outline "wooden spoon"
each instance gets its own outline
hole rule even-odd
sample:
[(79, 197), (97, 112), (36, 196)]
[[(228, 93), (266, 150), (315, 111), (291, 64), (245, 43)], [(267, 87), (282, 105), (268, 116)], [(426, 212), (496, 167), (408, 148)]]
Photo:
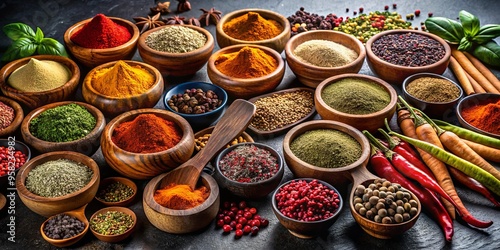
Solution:
[(253, 104), (242, 99), (236, 99), (229, 107), (216, 125), (205, 147), (192, 158), (184, 163), (180, 166), (168, 173), (162, 181), (159, 187), (164, 187), (169, 184), (173, 183), (178, 184), (187, 184), (194, 190), (202, 170), (205, 166), (216, 153), (247, 128), (255, 112), (256, 108)]
[(63, 213), (74, 217), (84, 223), (85, 227), (83, 231), (77, 235), (74, 236), (70, 238), (64, 239), (54, 239), (50, 238), (45, 234), (43, 230), (47, 222), (51, 219), (57, 215), (52, 216), (49, 218), (44, 222), (43, 223), (40, 228), (40, 232), (42, 236), (46, 241), (55, 246), (60, 248), (72, 245), (79, 241), (86, 234), (89, 229), (89, 222), (85, 215), (85, 209), (87, 205), (86, 203), (85, 205), (81, 207), (71, 211), (63, 212)]

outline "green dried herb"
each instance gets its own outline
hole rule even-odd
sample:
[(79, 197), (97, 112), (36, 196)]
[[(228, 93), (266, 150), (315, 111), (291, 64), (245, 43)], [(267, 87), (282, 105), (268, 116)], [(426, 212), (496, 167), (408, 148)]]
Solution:
[(132, 216), (122, 212), (116, 211), (106, 211), (105, 213), (101, 213), (92, 218), (90, 222), (90, 227), (95, 231), (100, 234), (105, 235), (117, 235), (125, 233), (128, 230), (134, 225), (134, 221)]

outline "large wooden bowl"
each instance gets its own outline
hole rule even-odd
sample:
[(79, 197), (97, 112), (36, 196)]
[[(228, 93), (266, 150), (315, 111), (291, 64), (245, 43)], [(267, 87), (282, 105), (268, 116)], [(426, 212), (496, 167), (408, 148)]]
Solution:
[(156, 68), (146, 63), (135, 61), (126, 61), (126, 63), (132, 66), (138, 65), (151, 73), (155, 79), (155, 83), (146, 92), (136, 95), (124, 97), (115, 97), (104, 95), (93, 88), (92, 84), (93, 76), (97, 70), (112, 67), (116, 64), (116, 61), (103, 64), (92, 69), (85, 77), (82, 87), (82, 94), (85, 101), (93, 105), (99, 109), (108, 117), (114, 117), (125, 112), (132, 110), (144, 108), (151, 108), (155, 106), (163, 94), (164, 86), (164, 81), (162, 76)]
[[(373, 132), (379, 128), (384, 126), (384, 121), (387, 117), (389, 121), (396, 111), (397, 95), (396, 90), (390, 85), (384, 81), (378, 78), (366, 75), (358, 74), (341, 74), (343, 75), (334, 76), (327, 79), (320, 83), (316, 89), (314, 97), (315, 97), (315, 106), (318, 113), (323, 120), (331, 120), (345, 123), (359, 130), (366, 130)], [(364, 114), (362, 115), (345, 113), (335, 109), (326, 104), (321, 95), (326, 86), (347, 78), (353, 78), (371, 82), (380, 86), (388, 92), (390, 96), (390, 102), (386, 107), (379, 111), (369, 114)]]
[[(213, 54), (208, 61), (207, 70), (208, 76), (212, 83), (223, 88), (231, 97), (247, 99), (253, 97), (272, 91), (281, 83), (285, 72), (285, 63), (280, 54), (276, 51), (267, 47), (259, 45), (243, 44), (234, 45), (220, 49)], [(215, 63), (218, 57), (222, 55), (239, 51), (246, 46), (259, 49), (263, 51), (274, 58), (278, 63), (276, 70), (265, 76), (254, 78), (236, 78), (225, 75), (216, 68)]]
[[(292, 37), (286, 45), (285, 50), (287, 64), (300, 82), (309, 87), (315, 88), (324, 80), (330, 77), (347, 73), (358, 73), (363, 65), (366, 55), (365, 47), (355, 36), (338, 31), (326, 30), (317, 30), (313, 31), (303, 32)], [(295, 56), (294, 51), (299, 45), (310, 40), (326, 40), (340, 44), (355, 51), (359, 55), (356, 59), (350, 63), (339, 67), (321, 67), (300, 61), (297, 56)]]
[(95, 231), (90, 227), (91, 232), (93, 233), (95, 237), (102, 241), (112, 243), (119, 242), (125, 239), (130, 236), (133, 232), (137, 224), (137, 217), (135, 213), (131, 210), (129, 208), (123, 207), (107, 207), (97, 211), (91, 216), (90, 220), (100, 214), (106, 213), (108, 211), (114, 211), (121, 212), (127, 214), (131, 216), (134, 222), (133, 226), (122, 234), (112, 235), (107, 235), (101, 234)]
[(164, 207), (157, 203), (153, 198), (154, 192), (165, 185), (162, 182), (169, 173), (162, 174), (149, 181), (144, 190), (143, 197), (143, 208), (147, 218), (155, 227), (163, 231), (174, 234), (183, 234), (195, 232), (208, 226), (216, 216), (220, 205), (220, 197), (219, 188), (216, 181), (209, 175), (203, 172), (202, 171), (198, 184), (207, 187), (210, 191), (209, 196), (205, 202), (193, 208), (184, 210), (175, 210)]
[(10, 125), (3, 129), (0, 129), (0, 138), (10, 136), (15, 134), (20, 126), (24, 117), (24, 112), (20, 104), (17, 102), (9, 98), (2, 96), (0, 96), (0, 102), (2, 102), (8, 106), (10, 106), (14, 111), (14, 118)]
[[(405, 79), (410, 76), (417, 73), (432, 73), (442, 75), (448, 66), (451, 53), (451, 49), (447, 42), (436, 35), (429, 32), (414, 30), (387, 30), (379, 33), (371, 37), (366, 43), (366, 48), (367, 62), (370, 69), (373, 72), (379, 77), (389, 83), (398, 85), (402, 84)], [(386, 35), (395, 34), (405, 34), (408, 33), (413, 33), (429, 37), (438, 41), (445, 49), (445, 56), (440, 60), (430, 65), (426, 66), (410, 67), (397, 65), (384, 61), (374, 54), (372, 50), (373, 43), (381, 37)]]
[[(194, 150), (194, 134), (192, 128), (186, 120), (178, 115), (166, 110), (156, 109), (141, 109), (130, 111), (116, 117), (107, 124), (103, 132), (101, 139), (101, 149), (106, 162), (115, 170), (122, 175), (128, 178), (142, 180), (151, 178), (165, 172), (170, 171), (186, 161), (191, 157)], [(114, 129), (120, 124), (132, 120), (140, 114), (153, 114), (174, 122), (179, 126), (183, 133), (183, 135), (179, 143), (170, 149), (154, 153), (133, 153), (120, 148), (111, 140)]]
[[(106, 123), (104, 116), (100, 110), (90, 104), (76, 101), (64, 101), (62, 102), (58, 102), (45, 105), (34, 110), (25, 117), (21, 125), (21, 130), (24, 141), (39, 152), (42, 153), (46, 153), (56, 151), (72, 151), (84, 154), (91, 157), (98, 149), (100, 145), (100, 138)], [(85, 136), (77, 140), (65, 142), (52, 142), (43, 140), (36, 137), (30, 132), (30, 123), (43, 112), (56, 107), (69, 104), (76, 104), (82, 106), (94, 116), (96, 120), (96, 124), (93, 130), (91, 131)]]
[[(53, 55), (37, 55), (35, 56), (27, 57), (13, 61), (4, 66), (0, 71), (0, 88), (4, 95), (12, 99), (17, 101), (22, 105), (24, 105), (29, 110), (51, 103), (70, 99), (74, 94), (78, 86), (80, 77), (80, 70), (77, 64), (72, 60), (66, 57)], [(11, 73), (20, 67), (28, 63), (31, 58), (34, 58), (40, 60), (49, 60), (61, 63), (69, 69), (71, 73), (71, 77), (67, 83), (57, 88), (51, 90), (36, 92), (26, 92), (18, 90), (10, 86), (7, 82), (7, 80)]]
[(91, 18), (78, 22), (67, 29), (63, 37), (65, 44), (70, 53), (75, 57), (77, 61), (86, 67), (91, 68), (109, 62), (119, 60), (129, 60), (134, 56), (136, 49), (136, 45), (140, 34), (139, 30), (135, 24), (125, 19), (114, 17), (109, 17), (112, 21), (125, 27), (128, 29), (132, 36), (128, 42), (116, 47), (103, 49), (94, 49), (82, 47), (76, 44), (71, 40), (71, 36), (82, 28), (86, 24), (92, 20)]
[[(348, 183), (351, 183), (351, 176), (349, 170), (353, 169), (357, 167), (366, 165), (369, 161), (370, 147), (369, 143), (365, 136), (360, 131), (349, 125), (340, 122), (324, 120), (313, 120), (298, 125), (288, 131), (283, 140), (283, 153), (285, 161), (288, 167), (296, 178), (313, 178), (325, 181), (342, 191), (347, 190)], [(317, 129), (334, 129), (345, 133), (356, 139), (361, 146), (362, 152), (360, 158), (351, 164), (343, 167), (335, 168), (327, 168), (315, 166), (304, 161), (294, 155), (290, 148), (290, 144), (296, 137), (308, 131)]]
[[(45, 217), (49, 217), (53, 215), (79, 208), (93, 200), (97, 191), (99, 186), (100, 172), (99, 167), (93, 159), (85, 155), (76, 152), (68, 151), (56, 151), (58, 152), (53, 152), (42, 154), (30, 160), (20, 169), (16, 179), (16, 187), (19, 196), (24, 205), (34, 212)], [(57, 159), (66, 159), (81, 163), (87, 166), (93, 171), (93, 175), (88, 184), (78, 191), (63, 196), (50, 198), (37, 195), (31, 192), (26, 188), (25, 183), (28, 173), (34, 168), (39, 165), (49, 161), (59, 160)]]
[(69, 238), (63, 239), (54, 239), (47, 236), (44, 232), (45, 225), (47, 224), (49, 220), (53, 218), (55, 215), (50, 217), (46, 220), (43, 223), (40, 228), (40, 232), (42, 236), (46, 241), (55, 246), (61, 248), (73, 245), (83, 238), (88, 231), (89, 227), (89, 223), (86, 217), (84, 212), (86, 205), (71, 211), (65, 212), (64, 213), (64, 214), (75, 217), (76, 218), (80, 221), (84, 223), (85, 226), (83, 231), (77, 235), (74, 236)]
[(204, 46), (198, 49), (184, 53), (172, 53), (155, 50), (149, 47), (145, 42), (147, 37), (152, 33), (164, 28), (168, 28), (173, 25), (168, 25), (155, 28), (147, 31), (142, 34), (141, 35), (138, 42), (138, 51), (143, 61), (155, 67), (165, 76), (182, 76), (193, 75), (203, 67), (210, 57), (214, 48), (214, 39), (210, 32), (203, 28), (190, 25), (183, 25), (183, 27), (188, 27), (197, 31), (206, 36), (207, 40)]
[[(291, 28), (290, 23), (287, 18), (280, 14), (269, 10), (263, 9), (258, 9), (253, 8), (249, 9), (242, 9), (231, 12), (223, 15), (221, 19), (216, 26), (216, 36), (217, 42), (220, 48), (222, 48), (233, 45), (241, 44), (248, 45), (253, 44), (268, 47), (275, 50), (279, 53), (281, 53), (285, 47), (285, 45), (291, 37)], [(273, 38), (264, 40), (254, 41), (247, 41), (234, 38), (230, 36), (223, 31), (223, 25), (229, 21), (237, 17), (247, 14), (249, 12), (255, 12), (264, 18), (274, 20), (281, 24), (284, 29), (280, 34)]]

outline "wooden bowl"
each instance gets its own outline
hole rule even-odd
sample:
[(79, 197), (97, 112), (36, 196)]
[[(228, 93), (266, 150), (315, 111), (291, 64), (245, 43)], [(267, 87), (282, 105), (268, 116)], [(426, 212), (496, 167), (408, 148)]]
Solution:
[(7, 200), (5, 196), (5, 194), (4, 196), (1, 192), (0, 195), (0, 211), (2, 211), (6, 204)]
[[(315, 88), (324, 80), (330, 77), (347, 73), (358, 73), (363, 65), (366, 54), (365, 46), (354, 36), (342, 32), (330, 30), (316, 30), (301, 33), (292, 37), (285, 47), (286, 60), (289, 67), (301, 83), (309, 87)], [(326, 40), (340, 44), (355, 51), (359, 56), (352, 62), (346, 65), (338, 67), (321, 67), (300, 61), (297, 56), (295, 56), (294, 51), (299, 45), (310, 40)]]
[[(0, 88), (4, 95), (12, 99), (17, 101), (28, 109), (31, 110), (46, 104), (70, 99), (74, 94), (78, 86), (80, 77), (80, 69), (74, 61), (66, 57), (53, 55), (37, 55), (35, 56), (27, 57), (13, 61), (4, 66), (0, 71)], [(20, 67), (28, 63), (31, 58), (34, 58), (40, 60), (49, 60), (61, 63), (69, 69), (71, 73), (71, 77), (67, 83), (57, 88), (51, 90), (36, 92), (26, 92), (18, 90), (10, 86), (7, 82), (9, 75)]]
[[(260, 95), (274, 90), (282, 81), (285, 71), (285, 62), (279, 53), (274, 50), (264, 46), (248, 44), (240, 44), (238, 45), (234, 45), (223, 48), (215, 52), (208, 61), (207, 70), (208, 76), (212, 83), (221, 87), (228, 93), (230, 97), (246, 99)], [(246, 46), (260, 49), (277, 60), (278, 66), (276, 70), (267, 75), (255, 78), (236, 78), (225, 75), (216, 68), (215, 62), (220, 55), (236, 52)]]
[(210, 192), (209, 196), (205, 202), (191, 209), (181, 210), (170, 209), (162, 206), (155, 201), (153, 197), (155, 191), (162, 187), (162, 181), (168, 173), (159, 175), (148, 182), (144, 190), (143, 197), (143, 208), (147, 218), (155, 227), (163, 231), (174, 234), (183, 234), (195, 232), (208, 226), (216, 216), (220, 205), (220, 197), (219, 188), (216, 181), (209, 175), (203, 172), (202, 171), (198, 184), (209, 188)]
[[(97, 108), (87, 103), (72, 101), (62, 101), (64, 102), (51, 103), (38, 108), (29, 113), (24, 119), (21, 125), (21, 130), (24, 141), (39, 152), (44, 153), (56, 151), (72, 151), (84, 154), (91, 157), (98, 149), (100, 145), (100, 138), (106, 124), (104, 116)], [(45, 111), (56, 107), (70, 104), (76, 104), (81, 106), (88, 110), (96, 119), (96, 125), (93, 130), (88, 133), (87, 135), (77, 140), (65, 142), (52, 142), (43, 140), (36, 137), (30, 132), (30, 128), (31, 121)]]
[[(191, 157), (194, 150), (194, 134), (190, 125), (185, 119), (178, 115), (168, 111), (159, 109), (140, 109), (138, 110), (130, 111), (116, 117), (107, 124), (103, 132), (101, 140), (101, 149), (105, 160), (112, 168), (120, 174), (131, 179), (140, 180), (149, 179), (160, 174), (171, 170), (177, 167), (186, 161)], [(119, 148), (111, 139), (114, 130), (119, 124), (132, 120), (140, 114), (154, 114), (168, 120), (175, 122), (183, 132), (183, 136), (178, 144), (172, 148), (160, 152), (152, 153), (133, 153)]]
[(133, 226), (122, 234), (112, 235), (104, 235), (99, 233), (95, 231), (90, 227), (91, 232), (93, 233), (95, 237), (102, 241), (112, 243), (120, 242), (130, 236), (133, 232), (137, 224), (137, 217), (135, 213), (131, 210), (129, 208), (123, 207), (108, 207), (101, 209), (94, 213), (91, 217), (90, 222), (95, 217), (100, 214), (106, 213), (106, 212), (110, 211), (114, 211), (121, 212), (127, 214), (131, 216), (134, 222)]
[(92, 18), (81, 21), (73, 25), (66, 30), (63, 37), (65, 44), (69, 51), (76, 59), (80, 63), (86, 67), (91, 68), (109, 62), (120, 60), (129, 60), (134, 56), (136, 49), (136, 44), (138, 40), (140, 32), (135, 24), (128, 20), (116, 17), (108, 17), (114, 22), (127, 28), (132, 36), (129, 41), (117, 47), (101, 49), (94, 49), (82, 47), (76, 44), (71, 40), (71, 36), (82, 28), (86, 24), (92, 20)]
[[(389, 121), (396, 111), (397, 93), (393, 87), (384, 81), (378, 78), (366, 75), (358, 74), (341, 74), (343, 75), (334, 76), (324, 80), (316, 89), (314, 97), (315, 97), (315, 106), (318, 113), (323, 120), (331, 120), (345, 123), (354, 127), (359, 130), (366, 130), (373, 132), (379, 128), (384, 126), (384, 121), (387, 117)], [(373, 113), (360, 115), (356, 114), (351, 114), (342, 112), (335, 109), (326, 104), (321, 95), (326, 86), (347, 78), (353, 78), (370, 82), (378, 85), (385, 89), (390, 94), (390, 103), (383, 109)]]
[(481, 134), (489, 136), (500, 140), (500, 133), (493, 133), (485, 131), (474, 126), (465, 120), (462, 114), (464, 108), (469, 108), (473, 106), (481, 105), (485, 105), (490, 103), (494, 103), (500, 100), (500, 94), (488, 93), (479, 93), (477, 94), (469, 95), (460, 100), (456, 108), (455, 113), (459, 122), (461, 126), (465, 128)]
[[(137, 195), (138, 189), (136, 183), (131, 180), (127, 178), (121, 177), (109, 177), (102, 180), (101, 180), (99, 188), (96, 197), (95, 197), (97, 201), (101, 202), (103, 205), (108, 206), (114, 206), (116, 207), (121, 206), (125, 207), (132, 203)], [(99, 198), (99, 192), (103, 189), (107, 187), (109, 185), (116, 182), (118, 182), (123, 184), (129, 187), (133, 190), (133, 194), (128, 198), (122, 201), (116, 202), (109, 202)]]
[[(353, 169), (357, 167), (366, 165), (369, 161), (370, 149), (369, 143), (365, 136), (358, 130), (351, 126), (337, 121), (319, 120), (314, 120), (299, 124), (287, 132), (283, 140), (283, 153), (285, 161), (288, 167), (296, 178), (313, 178), (325, 181), (340, 190), (347, 190), (348, 183), (351, 183), (351, 176), (349, 170)], [(362, 152), (360, 158), (351, 164), (343, 167), (335, 168), (330, 168), (318, 167), (308, 163), (300, 159), (294, 155), (290, 148), (291, 143), (296, 137), (308, 131), (317, 129), (334, 129), (345, 133), (356, 139), (361, 146)]]
[(1, 102), (11, 107), (14, 111), (14, 118), (10, 125), (3, 129), (0, 129), (0, 138), (7, 137), (15, 134), (20, 126), (22, 121), (24, 118), (24, 112), (20, 104), (17, 102), (9, 98), (2, 96), (0, 96), (0, 102)]
[(49, 220), (56, 216), (56, 215), (50, 217), (46, 220), (43, 223), (40, 228), (40, 232), (44, 240), (57, 247), (61, 248), (73, 245), (83, 238), (88, 231), (89, 227), (89, 223), (86, 217), (84, 212), (86, 205), (83, 206), (77, 209), (70, 211), (64, 212), (64, 214), (75, 217), (76, 218), (80, 221), (84, 223), (85, 227), (83, 231), (77, 235), (73, 236), (74, 237), (63, 239), (54, 239), (47, 236), (44, 232), (45, 225), (47, 224)]
[[(30, 160), (20, 169), (16, 179), (16, 187), (20, 198), (24, 205), (34, 212), (45, 217), (49, 217), (53, 215), (79, 208), (88, 203), (94, 198), (99, 186), (100, 173), (98, 164), (91, 158), (85, 155), (76, 152), (68, 151), (56, 151), (58, 152), (53, 152), (42, 154)], [(31, 192), (26, 188), (25, 183), (28, 173), (34, 168), (39, 165), (49, 161), (57, 160), (59, 159), (66, 159), (82, 163), (91, 169), (94, 173), (88, 184), (78, 191), (63, 196), (50, 198), (37, 195)]]
[[(9, 137), (11, 138), (5, 139), (0, 139), (0, 146), (2, 146), (8, 148), (9, 146), (13, 146), (15, 150), (20, 151), (26, 156), (26, 160), (25, 165), (31, 158), (31, 151), (29, 147), (25, 144), (23, 142), (17, 141), (13, 138)], [(0, 192), (3, 193), (7, 190), (8, 187), (13, 187), (15, 182), (15, 178), (19, 170), (22, 166), (20, 166), (14, 170), (14, 174), (9, 172), (3, 175), (0, 175)], [(8, 155), (7, 155), (0, 157), (0, 159), (8, 159)]]
[[(366, 60), (371, 71), (375, 73), (377, 76), (391, 84), (400, 85), (408, 77), (417, 73), (432, 73), (442, 75), (448, 66), (451, 53), (451, 49), (447, 42), (435, 35), (429, 32), (414, 30), (387, 30), (379, 33), (371, 37), (366, 43), (366, 48), (367, 60)], [(408, 33), (413, 33), (429, 37), (437, 41), (444, 46), (445, 54), (442, 59), (428, 66), (419, 66), (415, 67), (401, 66), (384, 61), (374, 54), (372, 50), (373, 43), (381, 37), (386, 35), (401, 34), (405, 34)]]
[(143, 61), (155, 67), (165, 76), (182, 76), (193, 75), (203, 67), (210, 57), (214, 48), (214, 39), (210, 32), (203, 28), (190, 25), (181, 25), (184, 27), (188, 27), (201, 33), (207, 37), (205, 45), (198, 49), (184, 53), (172, 53), (155, 50), (149, 47), (145, 42), (147, 37), (152, 33), (164, 28), (172, 27), (172, 25), (168, 25), (155, 28), (147, 31), (142, 34), (141, 35), (138, 42), (138, 51)]
[(319, 235), (326, 234), (328, 230), (338, 219), (343, 207), (343, 200), (340, 193), (333, 186), (326, 182), (319, 180), (318, 181), (322, 184), (326, 186), (331, 190), (334, 190), (338, 195), (339, 201), (339, 206), (333, 214), (334, 215), (326, 219), (315, 221), (308, 221), (310, 222), (296, 220), (286, 216), (279, 211), (277, 203), (276, 198), (275, 198), (281, 188), (286, 185), (293, 181), (304, 180), (309, 182), (313, 180), (313, 178), (300, 178), (291, 180), (279, 186), (273, 194), (272, 199), (272, 208), (275, 215), (278, 219), (281, 224), (293, 235), (300, 238), (307, 239), (313, 238)]
[[(214, 177), (219, 185), (223, 188), (227, 189), (230, 193), (248, 199), (260, 199), (266, 197), (270, 193), (277, 188), (283, 178), (284, 170), (283, 160), (280, 154), (273, 148), (265, 144), (253, 142), (249, 142), (245, 143), (237, 144), (223, 150), (217, 157), (215, 161), (216, 162), (214, 174)], [(268, 151), (275, 157), (276, 157), (279, 168), (277, 172), (267, 180), (251, 183), (244, 183), (232, 180), (226, 177), (221, 171), (219, 163), (225, 155), (229, 153), (237, 147), (244, 145), (253, 145)]]
[[(248, 45), (259, 45), (263, 46), (268, 47), (275, 50), (279, 53), (281, 53), (285, 47), (285, 45), (291, 37), (291, 31), (290, 22), (282, 15), (276, 12), (264, 9), (258, 9), (252, 8), (250, 9), (242, 9), (231, 12), (223, 15), (221, 19), (216, 26), (216, 35), (217, 43), (221, 49), (222, 48), (233, 45), (241, 44)], [(234, 38), (226, 34), (223, 30), (223, 25), (229, 21), (237, 17), (247, 14), (249, 12), (255, 12), (264, 18), (274, 20), (281, 24), (284, 28), (282, 32), (277, 36), (273, 38), (264, 40), (256, 41), (247, 41)]]
[[(403, 93), (404, 98), (414, 107), (419, 109), (429, 116), (439, 118), (447, 117), (454, 112), (454, 108), (458, 101), (463, 97), (464, 93), (460, 85), (450, 79), (443, 76), (431, 73), (418, 73), (405, 79), (402, 85)], [(408, 84), (419, 78), (423, 77), (428, 77), (442, 79), (448, 81), (454, 85), (459, 91), (458, 97), (453, 100), (446, 102), (430, 102), (422, 100), (410, 94), (407, 89)]]
[(92, 69), (85, 77), (82, 87), (82, 94), (85, 101), (93, 105), (103, 112), (108, 117), (114, 117), (125, 112), (132, 110), (144, 108), (152, 108), (157, 104), (163, 93), (164, 87), (164, 81), (162, 76), (156, 68), (146, 63), (135, 61), (124, 61), (131, 66), (140, 66), (150, 72), (155, 78), (155, 83), (145, 92), (137, 95), (122, 97), (107, 96), (97, 91), (92, 85), (93, 75), (100, 69), (113, 67), (116, 63), (116, 61), (100, 65)]

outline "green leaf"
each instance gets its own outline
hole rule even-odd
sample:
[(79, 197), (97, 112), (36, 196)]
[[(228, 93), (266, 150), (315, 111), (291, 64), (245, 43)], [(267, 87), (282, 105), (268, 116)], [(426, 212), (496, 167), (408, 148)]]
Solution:
[(457, 49), (461, 51), (467, 51), (471, 48), (473, 44), (465, 37), (463, 37), (460, 42), (459, 47)]
[(438, 36), (451, 43), (458, 44), (464, 36), (464, 32), (462, 26), (459, 22), (447, 18), (441, 17), (431, 17), (426, 19), (425, 24), (426, 29), (430, 32)]
[(472, 38), (472, 41), (477, 43), (478, 44), (482, 44), (490, 41), (494, 39), (499, 36), (500, 36), (500, 25), (496, 24), (488, 24), (483, 26), (482, 26), (479, 31), (477, 35)]
[(479, 32), (480, 28), (480, 22), (478, 18), (470, 13), (464, 10), (463, 10), (459, 12), (459, 18), (461, 22), (464, 32), (465, 36), (468, 37), (472, 38), (473, 37)]
[(14, 60), (33, 55), (37, 48), (37, 47), (30, 38), (25, 37), (21, 37), (16, 40), (9, 46), (7, 50), (2, 57), (2, 61), (10, 61)]
[(38, 45), (37, 52), (39, 54), (62, 55), (61, 56), (69, 57), (63, 45), (56, 40), (52, 38), (43, 38), (42, 42)]
[(489, 65), (497, 67), (500, 67), (500, 47), (496, 42), (492, 41), (482, 45), (477, 46), (472, 52), (473, 55), (483, 62)]
[(41, 43), (44, 38), (44, 35), (42, 31), (38, 26), (37, 28), (35, 38), (35, 40), (37, 44)]
[(22, 37), (35, 37), (35, 33), (31, 27), (23, 23), (10, 23), (12, 24), (8, 24), (3, 27), (3, 31), (10, 39), (14, 41)]

